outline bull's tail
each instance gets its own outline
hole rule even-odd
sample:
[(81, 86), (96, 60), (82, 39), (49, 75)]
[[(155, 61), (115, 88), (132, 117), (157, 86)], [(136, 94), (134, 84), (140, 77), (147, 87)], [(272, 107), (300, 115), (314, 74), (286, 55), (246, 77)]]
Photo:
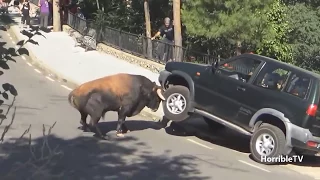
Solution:
[(71, 106), (75, 108), (77, 108), (77, 106), (75, 102), (75, 100), (74, 91), (73, 91), (69, 93), (68, 97), (68, 101)]

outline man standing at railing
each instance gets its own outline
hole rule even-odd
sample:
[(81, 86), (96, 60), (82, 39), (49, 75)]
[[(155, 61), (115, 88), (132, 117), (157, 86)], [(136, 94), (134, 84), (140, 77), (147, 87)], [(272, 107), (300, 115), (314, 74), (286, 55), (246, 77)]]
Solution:
[(47, 29), (48, 24), (49, 10), (49, 4), (48, 0), (39, 0), (38, 6), (40, 7), (40, 28)]
[[(160, 59), (163, 60), (171, 60), (173, 56), (173, 48), (172, 48), (174, 41), (174, 27), (169, 17), (166, 17), (164, 20), (164, 25), (162, 25), (159, 29), (159, 31), (150, 39), (153, 40), (161, 35), (164, 38), (161, 40), (163, 43), (164, 48), (163, 57)], [(169, 57), (166, 57), (167, 56)]]
[(76, 14), (79, 18), (84, 19), (85, 19), (85, 17), (81, 11), (82, 11), (80, 7), (77, 7), (77, 13)]

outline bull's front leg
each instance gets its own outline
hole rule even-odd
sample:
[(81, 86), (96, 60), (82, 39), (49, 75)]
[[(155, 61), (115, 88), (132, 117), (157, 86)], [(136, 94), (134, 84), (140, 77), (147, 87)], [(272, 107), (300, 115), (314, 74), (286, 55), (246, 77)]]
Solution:
[(125, 117), (119, 117), (116, 130), (116, 135), (119, 137), (124, 137), (125, 132), (126, 134), (127, 128), (124, 124), (125, 120)]
[(121, 107), (118, 112), (118, 121), (116, 131), (116, 135), (119, 137), (124, 137), (124, 134), (128, 132), (129, 131), (125, 124), (125, 120), (127, 112), (129, 108), (125, 107)]

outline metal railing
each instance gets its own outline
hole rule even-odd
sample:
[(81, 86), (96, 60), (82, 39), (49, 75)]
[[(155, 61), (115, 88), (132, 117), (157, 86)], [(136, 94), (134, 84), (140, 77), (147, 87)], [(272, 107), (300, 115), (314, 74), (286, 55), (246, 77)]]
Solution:
[[(171, 42), (166, 41), (165, 39), (161, 40), (152, 40), (146, 36), (134, 34), (123, 31), (109, 27), (106, 27), (102, 29), (96, 29), (96, 33), (98, 31), (97, 42), (103, 43), (107, 45), (132, 54), (138, 56), (157, 62), (164, 64), (169, 61), (174, 61), (177, 53), (183, 62), (192, 62), (206, 64), (210, 64), (219, 58), (208, 54), (192, 51), (187, 48), (176, 46)], [(68, 17), (67, 24), (77, 31), (83, 35), (85, 27), (93, 25), (92, 21), (83, 19), (74, 14), (69, 12)], [(96, 28), (92, 26), (91, 28)]]

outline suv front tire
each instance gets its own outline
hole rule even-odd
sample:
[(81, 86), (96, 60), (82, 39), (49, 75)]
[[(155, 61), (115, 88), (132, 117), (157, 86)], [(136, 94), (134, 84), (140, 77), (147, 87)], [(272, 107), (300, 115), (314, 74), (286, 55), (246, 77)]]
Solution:
[(285, 134), (284, 133), (281, 129), (276, 126), (270, 124), (264, 123), (254, 132), (251, 138), (250, 143), (250, 149), (252, 157), (254, 160), (262, 164), (270, 165), (271, 164), (275, 164), (278, 162), (271, 161), (273, 162), (262, 161), (262, 157), (264, 156), (267, 158), (279, 157), (284, 154), (283, 153), (285, 148), (286, 142)]
[(190, 105), (191, 101), (190, 100), (190, 92), (188, 88), (184, 86), (178, 85), (174, 86), (172, 86), (167, 89), (164, 93), (164, 97), (167, 99), (163, 102), (163, 107), (164, 115), (169, 119), (176, 122), (182, 121), (186, 119), (190, 116), (189, 113)]

